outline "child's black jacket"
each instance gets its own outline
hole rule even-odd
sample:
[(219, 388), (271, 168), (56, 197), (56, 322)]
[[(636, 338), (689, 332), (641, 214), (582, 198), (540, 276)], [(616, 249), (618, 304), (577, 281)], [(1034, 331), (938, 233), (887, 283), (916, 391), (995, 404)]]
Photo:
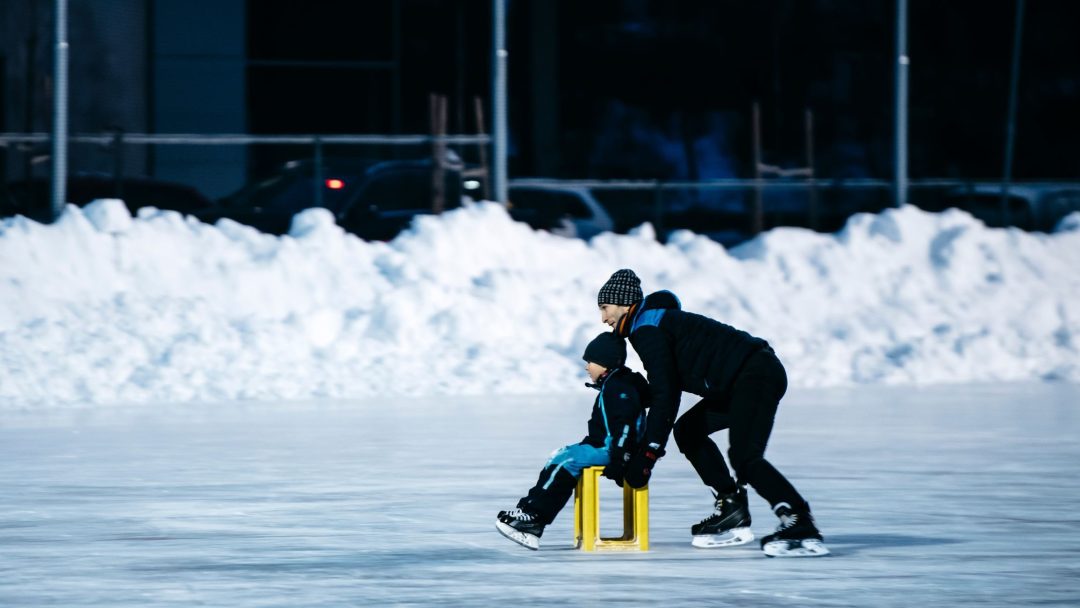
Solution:
[(633, 451), (639, 439), (638, 430), (638, 421), (649, 402), (649, 387), (645, 378), (640, 374), (625, 367), (613, 369), (595, 385), (600, 392), (593, 406), (591, 418), (588, 423), (588, 436), (581, 442), (596, 447), (604, 447), (608, 436), (612, 437), (611, 446), (612, 450)]

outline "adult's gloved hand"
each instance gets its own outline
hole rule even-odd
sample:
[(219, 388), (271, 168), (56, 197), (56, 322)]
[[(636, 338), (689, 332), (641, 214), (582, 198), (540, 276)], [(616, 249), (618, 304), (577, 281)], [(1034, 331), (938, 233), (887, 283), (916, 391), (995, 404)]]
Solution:
[(656, 444), (650, 444), (640, 449), (627, 463), (624, 478), (626, 482), (633, 488), (637, 489), (646, 486), (650, 479), (652, 470), (658, 459), (664, 455), (665, 451)]
[(612, 448), (610, 451), (611, 461), (606, 465), (602, 474), (605, 477), (613, 480), (618, 486), (622, 487), (626, 466), (631, 457), (629, 453), (619, 448)]

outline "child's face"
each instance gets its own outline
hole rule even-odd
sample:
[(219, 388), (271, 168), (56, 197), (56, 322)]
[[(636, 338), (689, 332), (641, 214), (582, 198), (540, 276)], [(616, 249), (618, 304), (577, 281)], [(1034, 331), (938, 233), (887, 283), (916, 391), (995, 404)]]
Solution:
[(610, 327), (615, 328), (620, 319), (629, 311), (630, 306), (625, 306), (610, 304), (601, 304), (599, 307), (602, 322)]
[(593, 382), (596, 382), (602, 375), (608, 371), (607, 368), (596, 363), (592, 362), (587, 362), (585, 365), (585, 369)]

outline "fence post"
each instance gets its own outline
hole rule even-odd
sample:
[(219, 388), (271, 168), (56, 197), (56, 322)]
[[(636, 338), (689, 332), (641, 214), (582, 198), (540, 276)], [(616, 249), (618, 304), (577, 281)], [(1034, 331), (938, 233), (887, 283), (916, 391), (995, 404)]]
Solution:
[(50, 209), (51, 221), (59, 217), (66, 203), (68, 136), (68, 90), (69, 50), (67, 19), (68, 21), (67, 0), (55, 0), (55, 40), (53, 86), (53, 115), (51, 157), (52, 172), (51, 181), (51, 202)]
[(505, 205), (508, 201), (507, 184), (508, 121), (507, 112), (508, 50), (506, 46), (506, 37), (505, 22), (507, 0), (492, 0), (493, 23), (492, 28), (493, 71), (492, 78), (493, 120), (493, 196), (496, 201)]
[(908, 189), (908, 78), (910, 60), (907, 51), (907, 0), (896, 0), (895, 27), (895, 59), (894, 138), (894, 206), (899, 207), (907, 203)]

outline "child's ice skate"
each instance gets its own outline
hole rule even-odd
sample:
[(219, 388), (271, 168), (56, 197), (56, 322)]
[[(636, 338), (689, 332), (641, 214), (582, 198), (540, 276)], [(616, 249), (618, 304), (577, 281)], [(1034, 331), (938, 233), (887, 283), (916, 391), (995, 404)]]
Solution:
[(751, 541), (755, 538), (750, 528), (751, 522), (746, 491), (743, 487), (734, 492), (716, 496), (714, 513), (691, 528), (693, 546), (701, 548), (709, 548), (740, 545)]
[(542, 535), (545, 525), (539, 522), (537, 516), (532, 513), (519, 508), (508, 511), (500, 511), (497, 516), (496, 527), (499, 532), (507, 538), (532, 550), (539, 550), (539, 539)]
[(829, 549), (824, 545), (822, 536), (816, 527), (808, 505), (803, 510), (797, 511), (793, 509), (786, 503), (781, 503), (774, 509), (781, 522), (776, 531), (761, 540), (762, 549), (767, 556), (776, 557), (824, 556), (829, 554)]

